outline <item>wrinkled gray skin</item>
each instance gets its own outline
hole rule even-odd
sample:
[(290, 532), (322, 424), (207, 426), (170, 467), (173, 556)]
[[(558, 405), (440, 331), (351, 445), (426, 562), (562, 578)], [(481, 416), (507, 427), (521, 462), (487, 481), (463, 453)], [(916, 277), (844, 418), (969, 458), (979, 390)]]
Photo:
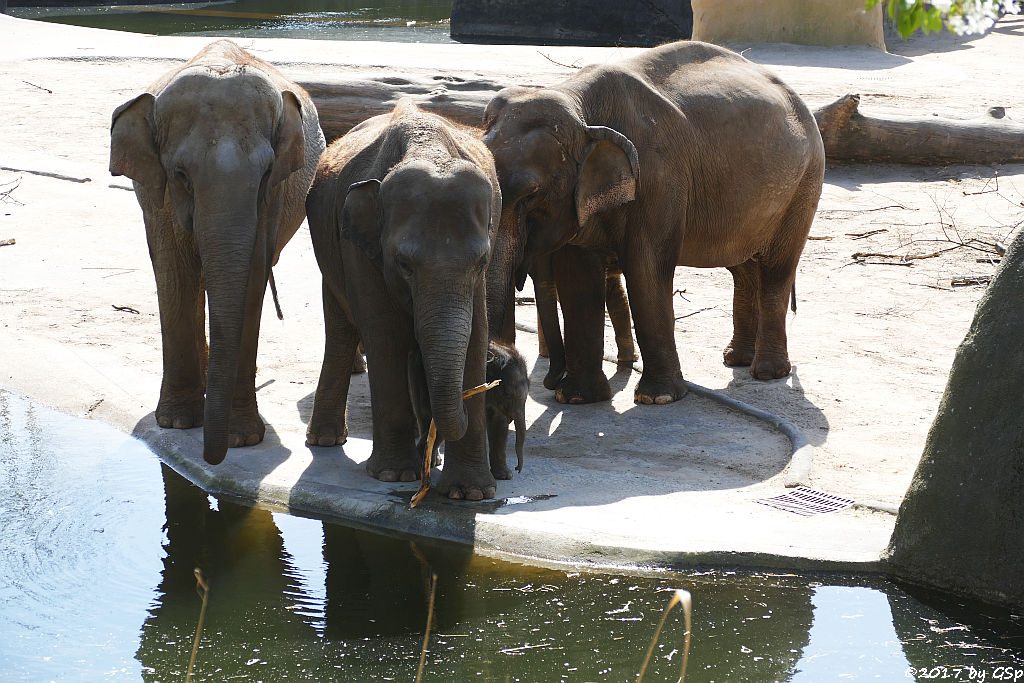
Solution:
[(690, 41), (659, 46), (621, 63), (586, 67), (558, 86), (536, 89), (513, 87), (499, 92), (485, 108), (485, 143), (493, 152), (505, 203), (487, 277), (491, 336), (501, 338), (513, 284), (520, 286), (536, 260), (549, 253), (565, 325), (566, 372), (555, 395), (560, 402), (579, 403), (610, 399), (611, 391), (602, 369), (605, 254), (615, 254), (622, 269), (644, 370), (634, 395), (640, 403), (669, 403), (687, 393), (675, 345), (672, 295), (675, 266), (727, 267), (734, 277), (733, 336), (723, 355), (727, 365), (748, 366), (754, 378), (783, 378), (790, 370), (785, 330), (786, 308), (799, 259), (820, 195), (824, 171), (824, 148), (813, 117), (799, 97), (768, 71), (723, 48)]
[[(305, 217), (304, 199), (324, 143), (316, 111), (306, 92), (283, 77), (277, 70), (224, 39), (206, 47), (190, 61), (160, 78), (142, 94), (117, 108), (112, 117), (110, 173), (131, 177), (142, 212), (157, 286), (163, 349), (163, 379), (155, 418), (161, 427), (186, 428), (204, 425), (204, 459), (215, 464), (223, 460), (229, 446), (253, 445), (262, 440), (266, 428), (258, 413), (255, 391), (256, 354), (262, 304), (270, 269)], [(206, 297), (210, 309), (210, 339), (207, 347), (205, 324)]]
[(526, 434), (525, 405), (529, 390), (529, 376), (525, 361), (514, 346), (492, 339), (488, 345), (486, 379), (488, 383), (501, 379), (500, 384), (486, 392), (486, 403), (488, 450), (491, 471), (495, 478), (504, 480), (511, 479), (512, 475), (506, 463), (506, 449), (509, 423), (515, 423), (515, 448), (517, 456), (517, 473), (522, 471), (524, 454), (523, 450)]
[(346, 407), (352, 361), (358, 338), (365, 343), (373, 418), (373, 451), (365, 466), (370, 475), (384, 481), (412, 481), (420, 477), (422, 456), (417, 447), (418, 423), (413, 402), (424, 396), (426, 423), (433, 416), (440, 440), (446, 441), (444, 470), (433, 488), (451, 498), (476, 500), (493, 497), (497, 486), (486, 459), (484, 396), (477, 395), (463, 401), (461, 392), (484, 382), (487, 338), (484, 274), (489, 255), (491, 229), (499, 221), (500, 195), (491, 157), (485, 147), (441, 118), (421, 111), (405, 100), (391, 113), (366, 120), (330, 146), (322, 158), (306, 203), (316, 257), (322, 273), (326, 338), (324, 362), (307, 431), (307, 444), (326, 446), (344, 443), (347, 436)]

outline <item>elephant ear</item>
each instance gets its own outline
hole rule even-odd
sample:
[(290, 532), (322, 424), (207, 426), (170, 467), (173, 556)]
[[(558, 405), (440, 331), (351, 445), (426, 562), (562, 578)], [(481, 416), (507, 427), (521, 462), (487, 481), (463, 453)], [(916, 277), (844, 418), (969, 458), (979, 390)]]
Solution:
[(282, 94), (283, 103), (281, 116), (276, 129), (274, 143), (275, 160), (269, 183), (270, 188), (274, 188), (294, 172), (302, 168), (305, 162), (305, 140), (302, 116), (302, 108), (298, 98), (292, 91), (284, 90)]
[(588, 126), (587, 131), (590, 141), (586, 148), (580, 165), (575, 192), (575, 199), (578, 222), (581, 227), (595, 214), (627, 203), (635, 198), (639, 175), (639, 162), (636, 148), (627, 137), (615, 130), (602, 126)]
[(379, 196), (381, 182), (375, 178), (352, 184), (349, 188), (344, 204), (340, 229), (342, 237), (349, 240), (365, 252), (368, 258), (375, 263), (381, 263), (381, 250), (380, 239), (382, 224), (381, 208)]
[(158, 208), (162, 207), (165, 190), (166, 176), (160, 160), (154, 133), (154, 113), (155, 97), (149, 93), (145, 93), (117, 107), (112, 116), (109, 172), (115, 176), (126, 176), (141, 185), (150, 201)]

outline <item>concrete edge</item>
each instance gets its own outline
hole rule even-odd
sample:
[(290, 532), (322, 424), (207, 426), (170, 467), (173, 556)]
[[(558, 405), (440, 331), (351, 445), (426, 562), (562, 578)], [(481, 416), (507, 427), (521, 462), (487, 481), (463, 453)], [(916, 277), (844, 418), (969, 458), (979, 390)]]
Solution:
[(293, 496), (289, 489), (263, 485), (259, 482), (230, 480), (207, 473), (202, 467), (185, 457), (174, 440), (162, 437), (156, 428), (148, 428), (135, 433), (152, 447), (159, 443), (162, 451), (157, 455), (164, 463), (208, 493), (291, 513), (298, 513), (340, 522), (363, 530), (436, 539), (470, 546), (484, 556), (533, 566), (576, 571), (612, 571), (618, 573), (643, 574), (692, 571), (696, 569), (842, 572), (878, 574), (886, 572), (886, 565), (881, 558), (838, 560), (759, 551), (676, 551), (620, 546), (568, 537), (535, 529), (523, 529), (490, 521), (494, 501), (452, 503), (428, 499), (414, 509), (407, 507), (405, 496), (393, 495), (383, 498), (378, 494), (342, 487), (330, 487), (337, 495)]

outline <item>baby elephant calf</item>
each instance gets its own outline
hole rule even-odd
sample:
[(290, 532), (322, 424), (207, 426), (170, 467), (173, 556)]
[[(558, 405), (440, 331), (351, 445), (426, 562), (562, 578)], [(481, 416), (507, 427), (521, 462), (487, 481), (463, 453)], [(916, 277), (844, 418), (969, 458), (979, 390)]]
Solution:
[(511, 479), (512, 475), (506, 464), (506, 446), (509, 423), (515, 422), (517, 464), (516, 471), (521, 473), (523, 465), (523, 447), (526, 432), (525, 413), (525, 404), (529, 389), (529, 379), (525, 361), (515, 347), (492, 339), (488, 344), (486, 375), (488, 383), (501, 379), (501, 383), (486, 393), (486, 409), (489, 461), (492, 474), (497, 479)]

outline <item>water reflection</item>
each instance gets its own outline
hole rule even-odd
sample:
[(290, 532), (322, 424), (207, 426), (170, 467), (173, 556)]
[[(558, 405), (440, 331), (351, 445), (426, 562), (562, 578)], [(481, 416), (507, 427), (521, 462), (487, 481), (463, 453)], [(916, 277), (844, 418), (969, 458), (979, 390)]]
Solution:
[[(619, 576), (546, 570), (483, 558), (461, 546), (381, 535), (212, 498), (164, 466), (142, 445), (95, 422), (69, 420), (0, 391), (0, 669), (13, 680), (183, 680), (202, 603), (195, 591), (194, 567), (201, 567), (210, 581), (209, 604), (193, 679), (199, 681), (250, 680), (413, 680), (418, 664), (433, 574), (437, 575), (436, 606), (424, 680), (620, 681), (633, 679), (672, 588), (687, 588), (694, 597), (693, 640), (688, 677), (689, 682), (740, 681), (904, 680), (909, 665), (922, 672), (938, 665), (987, 667), (989, 681), (998, 665), (1024, 671), (1023, 631), (1007, 614), (979, 618), (975, 607), (950, 613), (948, 601), (930, 602), (877, 579), (820, 577), (722, 572)], [(648, 670), (647, 681), (676, 680), (683, 641), (682, 616), (672, 614)]]
[(448, 22), (452, 5), (452, 0), (378, 0), (371, 2), (352, 0), (229, 0), (225, 2), (210, 2), (141, 6), (113, 6), (21, 7), (8, 9), (15, 16), (84, 26), (163, 35), (192, 35), (397, 41), (402, 42), (450, 42)]

